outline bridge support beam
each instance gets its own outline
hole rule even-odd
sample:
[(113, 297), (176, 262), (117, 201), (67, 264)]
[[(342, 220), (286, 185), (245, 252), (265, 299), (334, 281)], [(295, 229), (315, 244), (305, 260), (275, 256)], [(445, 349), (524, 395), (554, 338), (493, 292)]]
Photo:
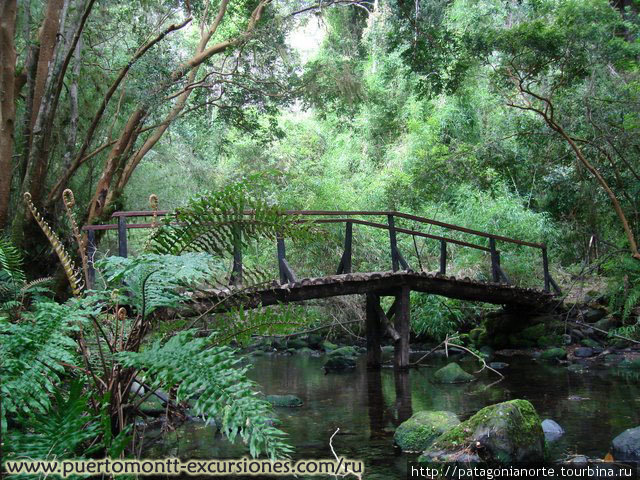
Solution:
[(367, 356), (367, 367), (371, 369), (377, 369), (381, 367), (382, 361), (381, 341), (382, 337), (382, 322), (378, 315), (377, 310), (379, 307), (379, 297), (375, 294), (369, 292), (366, 296), (366, 334)]
[(399, 339), (395, 342), (394, 359), (394, 368), (404, 369), (409, 367), (409, 354), (410, 332), (410, 286), (402, 286), (396, 295), (395, 323), (395, 330), (399, 335)]
[[(409, 367), (410, 303), (410, 286), (403, 286), (397, 289), (394, 303), (386, 314), (380, 306), (380, 296), (375, 293), (367, 293), (366, 298), (366, 328), (367, 350), (367, 366), (374, 369), (380, 367), (382, 363), (381, 341), (385, 332), (390, 336), (394, 343), (394, 368), (405, 369)], [(393, 327), (391, 323), (392, 317), (394, 322)]]

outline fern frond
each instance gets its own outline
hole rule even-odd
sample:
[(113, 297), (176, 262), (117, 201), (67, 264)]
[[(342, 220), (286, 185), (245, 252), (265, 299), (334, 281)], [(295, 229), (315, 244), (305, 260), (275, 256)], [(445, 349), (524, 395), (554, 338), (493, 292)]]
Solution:
[(254, 457), (266, 452), (271, 458), (281, 458), (289, 454), (292, 450), (284, 441), (285, 433), (273, 426), (273, 415), (271, 405), (263, 398), (256, 395), (255, 384), (246, 377), (247, 367), (237, 367), (238, 360), (231, 349), (227, 347), (210, 347), (216, 337), (196, 338), (196, 330), (181, 331), (164, 344), (157, 342), (141, 353), (126, 352), (117, 355), (125, 366), (139, 368), (146, 372), (146, 382), (165, 389), (177, 387), (177, 400), (191, 402), (193, 410), (208, 421), (220, 421), (222, 432), (233, 442), (238, 435), (249, 448), (250, 454)]
[(27, 280), (22, 269), (23, 258), (19, 251), (8, 238), (0, 235), (0, 271), (5, 272), (13, 283), (14, 285), (21, 286)]
[(63, 244), (44, 219), (40, 214), (31, 200), (31, 196), (29, 192), (25, 192), (24, 196), (24, 200), (31, 213), (52, 246), (61, 263), (71, 287), (72, 291), (75, 296), (81, 296), (84, 284), (78, 270), (75, 266), (73, 260), (64, 248)]

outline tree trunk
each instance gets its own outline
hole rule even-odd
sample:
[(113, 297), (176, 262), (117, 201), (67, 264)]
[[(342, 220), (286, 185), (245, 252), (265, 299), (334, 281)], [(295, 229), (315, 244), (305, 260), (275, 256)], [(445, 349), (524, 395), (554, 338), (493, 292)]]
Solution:
[(622, 225), (629, 244), (633, 258), (640, 260), (640, 255), (634, 235), (631, 229), (625, 214), (615, 194), (608, 184), (606, 180), (602, 175), (587, 159), (580, 148), (572, 138), (564, 130), (564, 129), (551, 118), (545, 117), (545, 119), (551, 128), (559, 133), (568, 143), (580, 161), (585, 167), (595, 178), (608, 195), (613, 205), (613, 207)]
[(13, 166), (13, 155), (15, 120), (15, 75), (16, 51), (14, 42), (16, 19), (16, 0), (3, 0), (0, 10), (0, 173), (0, 221), (0, 229), (4, 228), (8, 220), (11, 180), (11, 174)]

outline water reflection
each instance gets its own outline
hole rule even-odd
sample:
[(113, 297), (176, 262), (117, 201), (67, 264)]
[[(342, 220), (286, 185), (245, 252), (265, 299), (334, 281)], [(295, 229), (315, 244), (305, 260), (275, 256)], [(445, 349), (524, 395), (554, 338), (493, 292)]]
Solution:
[[(525, 398), (531, 401), (542, 418), (553, 418), (568, 432), (552, 451), (555, 456), (578, 453), (601, 458), (607, 453), (611, 440), (625, 429), (640, 425), (640, 386), (637, 377), (626, 376), (611, 369), (589, 369), (584, 373), (570, 372), (564, 367), (541, 364), (527, 358), (509, 358), (504, 381), (489, 388), (484, 388), (495, 380), (495, 376), (486, 371), (478, 375), (477, 382), (461, 385), (438, 385), (431, 382), (433, 373), (447, 361), (433, 359), (430, 366), (405, 372), (394, 372), (392, 368), (369, 372), (362, 357), (355, 371), (325, 375), (322, 369), (323, 358), (298, 355), (257, 357), (250, 376), (259, 383), (266, 394), (295, 394), (305, 402), (302, 407), (291, 409), (279, 408), (276, 413), (296, 450), (294, 458), (331, 458), (328, 439), (340, 427), (340, 433), (334, 438), (333, 445), (340, 456), (364, 460), (368, 471), (366, 478), (403, 479), (407, 458), (413, 458), (394, 449), (392, 436), (396, 426), (413, 413), (422, 410), (449, 410), (464, 419), (487, 405), (515, 398)], [(230, 445), (211, 429), (200, 424), (188, 424), (148, 449), (146, 457), (163, 457), (170, 454), (186, 458), (239, 458), (247, 453), (242, 445)], [(474, 361), (460, 361), (461, 366), (470, 373), (479, 367)]]

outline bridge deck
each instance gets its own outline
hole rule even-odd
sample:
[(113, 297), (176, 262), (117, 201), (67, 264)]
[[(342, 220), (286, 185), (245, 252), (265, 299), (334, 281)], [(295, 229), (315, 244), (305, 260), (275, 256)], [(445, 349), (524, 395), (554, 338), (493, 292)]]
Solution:
[(232, 286), (219, 289), (211, 289), (201, 293), (195, 300), (199, 303), (220, 303), (217, 310), (223, 310), (240, 305), (247, 308), (346, 295), (374, 293), (379, 296), (393, 296), (401, 287), (407, 287), (411, 290), (457, 299), (543, 310), (554, 298), (553, 294), (538, 289), (524, 288), (502, 283), (484, 282), (445, 276), (436, 273), (407, 271), (393, 271), (333, 275), (315, 278), (305, 278), (281, 285), (276, 283), (253, 290), (243, 290), (239, 287)]

